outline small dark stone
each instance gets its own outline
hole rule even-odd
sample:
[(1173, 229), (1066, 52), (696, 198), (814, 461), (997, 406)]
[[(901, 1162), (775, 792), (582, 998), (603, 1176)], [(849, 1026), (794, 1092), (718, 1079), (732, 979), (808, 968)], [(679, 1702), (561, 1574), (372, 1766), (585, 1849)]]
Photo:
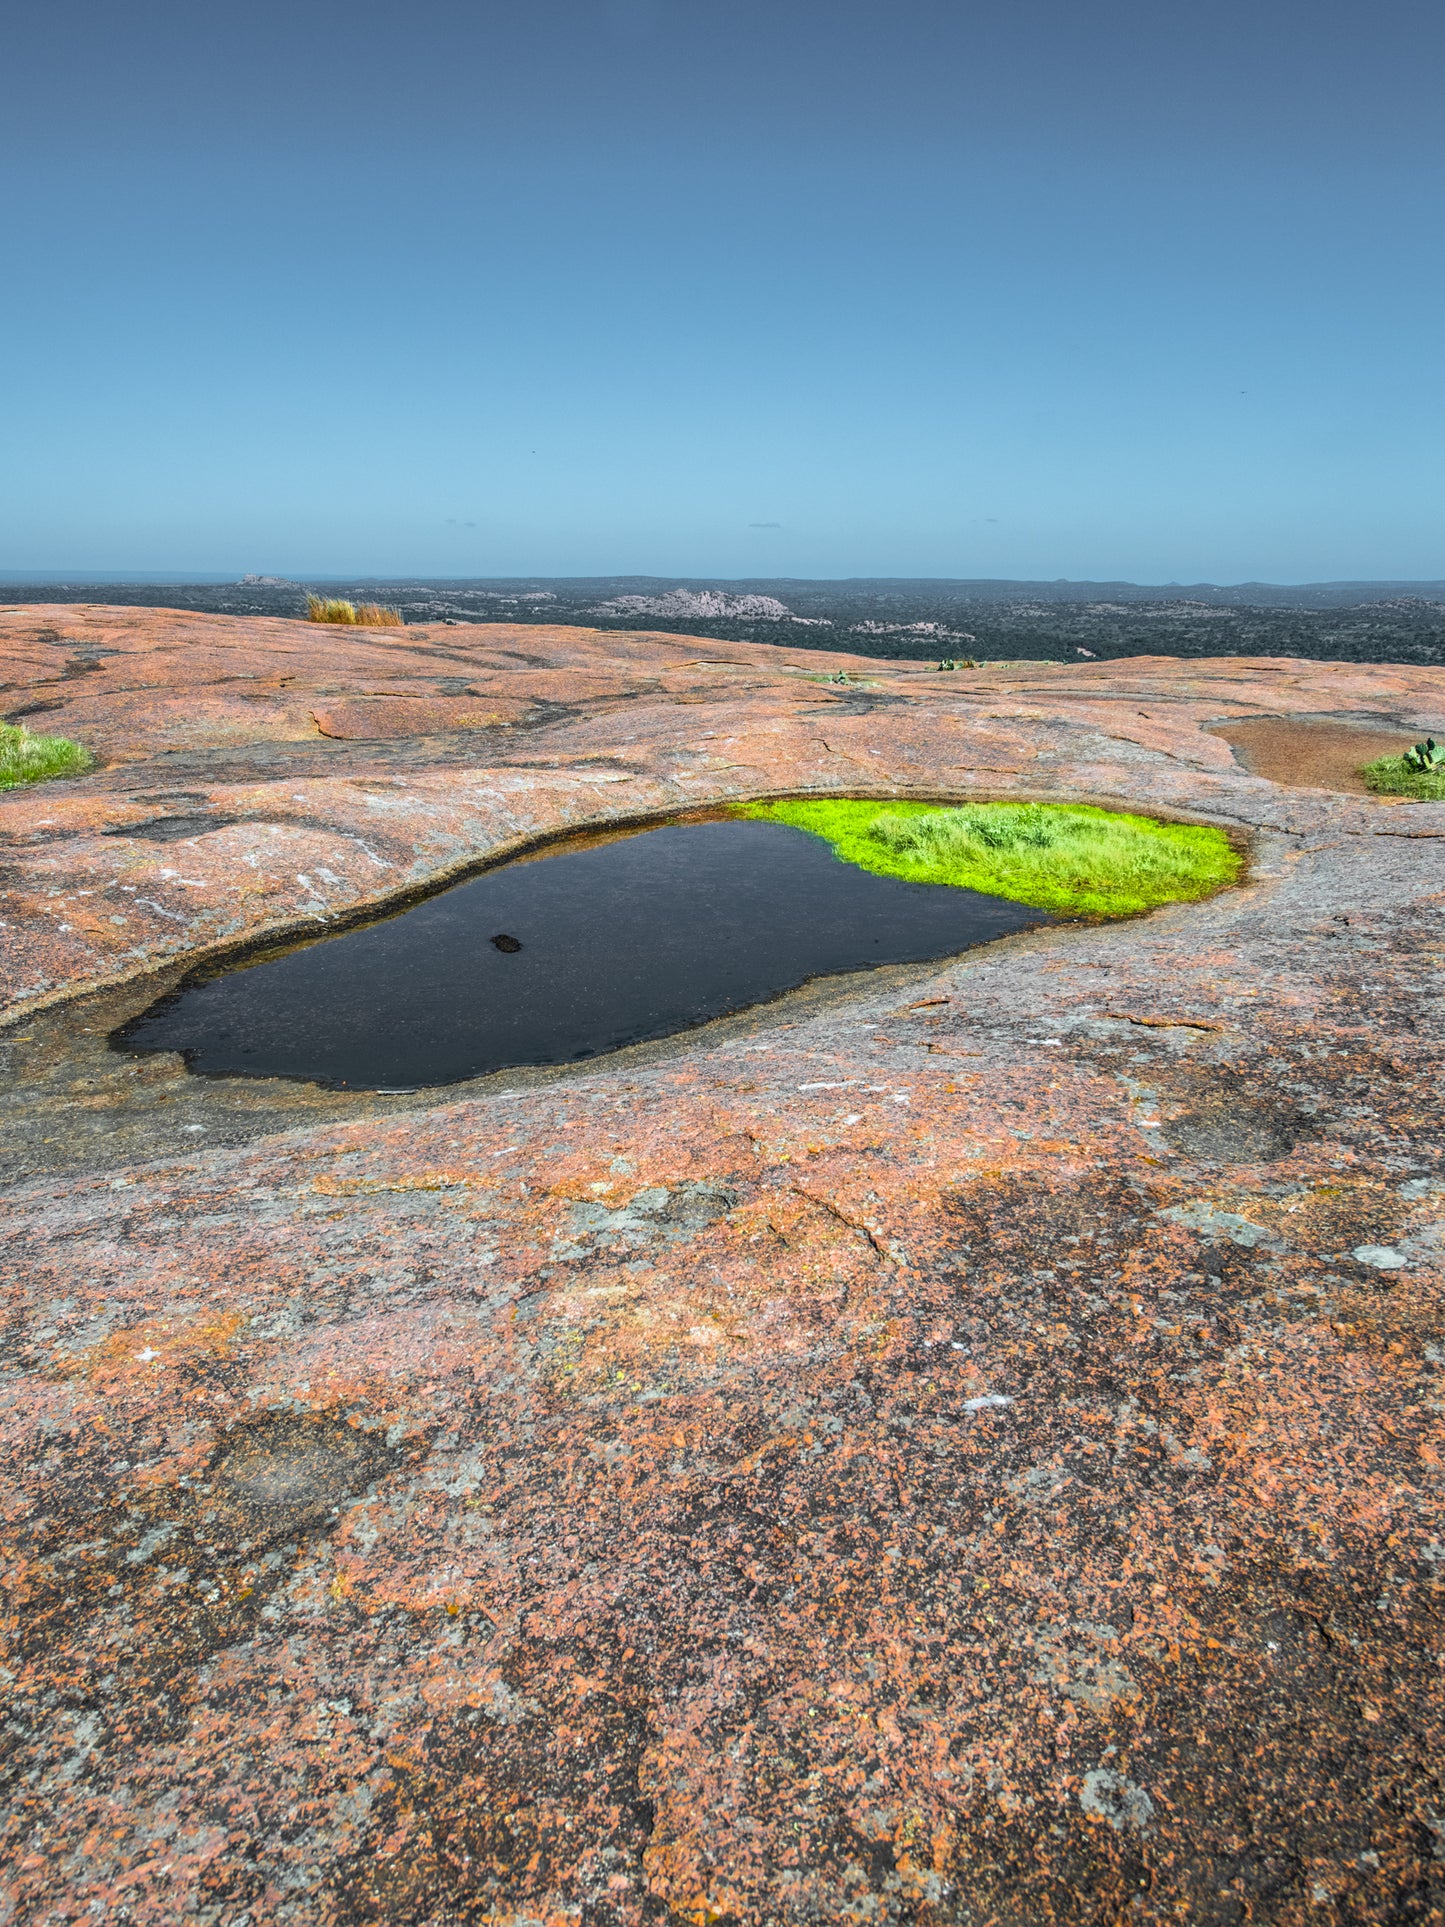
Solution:
[(491, 941), (495, 948), (501, 952), (511, 954), (521, 951), (522, 946), (519, 940), (508, 934), (503, 933), (494, 936)]

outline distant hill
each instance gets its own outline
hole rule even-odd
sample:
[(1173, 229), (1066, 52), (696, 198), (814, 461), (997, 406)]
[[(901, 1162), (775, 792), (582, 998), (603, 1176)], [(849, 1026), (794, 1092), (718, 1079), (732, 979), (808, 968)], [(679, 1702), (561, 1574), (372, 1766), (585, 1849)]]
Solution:
[(1445, 604), (1445, 581), (1340, 581), (1290, 585), (1256, 582), (1228, 585), (1206, 583), (1149, 585), (1125, 581), (1055, 579), (1045, 580), (986, 578), (688, 578), (621, 576), (596, 578), (486, 578), (465, 586), (503, 590), (519, 588), (546, 589), (575, 600), (596, 596), (600, 601), (633, 594), (651, 600), (680, 592), (714, 592), (767, 597), (791, 606), (819, 596), (829, 599), (913, 597), (970, 603), (1135, 603), (1195, 602), (1212, 607), (1338, 608), (1406, 598)]
[[(794, 609), (799, 601), (908, 598), (960, 603), (1117, 604), (1192, 602), (1211, 607), (1331, 609), (1410, 600), (1445, 604), (1445, 580), (1365, 580), (1286, 584), (1264, 582), (1144, 584), (1119, 580), (902, 577), (798, 578), (712, 578), (627, 575), (596, 577), (293, 576), (73, 571), (42, 572), (0, 569), (0, 587), (82, 589), (123, 586), (130, 603), (139, 587), (168, 588), (200, 586), (281, 587), (345, 585), (497, 594), (506, 601), (526, 592), (532, 600), (549, 594), (571, 603), (639, 598), (651, 613), (738, 614), (738, 599), (760, 597)], [(670, 603), (666, 610), (653, 610), (655, 603)], [(30, 601), (38, 598), (28, 594), (12, 599)]]
[(551, 623), (619, 630), (664, 629), (674, 633), (925, 661), (956, 658), (1081, 660), (1146, 655), (1185, 657), (1274, 656), (1324, 660), (1445, 665), (1445, 581), (1351, 581), (1305, 584), (1142, 584), (1114, 581), (929, 578), (802, 578), (716, 579), (637, 576), (472, 578), (282, 578), (257, 572), (237, 578), (104, 579), (76, 574), (45, 584), (0, 572), (0, 601), (156, 605), (238, 615), (303, 616), (308, 590), (397, 606), (408, 623), (488, 624)]

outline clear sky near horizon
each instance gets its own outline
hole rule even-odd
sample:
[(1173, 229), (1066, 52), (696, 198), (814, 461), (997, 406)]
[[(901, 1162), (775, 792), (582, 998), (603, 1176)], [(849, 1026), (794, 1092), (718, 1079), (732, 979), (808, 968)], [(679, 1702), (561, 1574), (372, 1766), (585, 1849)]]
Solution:
[(934, 575), (1276, 581), (1445, 576), (1445, 259), (1441, 228), (1445, 12), (1432, 0), (1094, 0), (891, 0), (535, 0), (527, 7), (482, 0), (254, 0), (228, 9), (174, 0), (14, 0), (0, 43), (6, 285), (0, 320), (0, 568), (390, 574)]

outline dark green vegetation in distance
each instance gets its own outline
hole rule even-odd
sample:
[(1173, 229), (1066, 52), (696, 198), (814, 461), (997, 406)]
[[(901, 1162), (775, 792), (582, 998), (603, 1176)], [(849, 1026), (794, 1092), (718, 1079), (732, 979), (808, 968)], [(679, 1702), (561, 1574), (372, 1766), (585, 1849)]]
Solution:
[(840, 858), (872, 872), (911, 881), (959, 886), (1053, 911), (1089, 915), (1128, 915), (1169, 902), (1202, 898), (1237, 880), (1242, 860), (1223, 832), (1212, 827), (1161, 822), (1090, 806), (994, 802), (941, 807), (919, 803), (821, 799), (738, 805), (739, 814), (786, 823), (827, 839)]
[(55, 777), (82, 773), (92, 766), (93, 758), (84, 747), (63, 737), (32, 734), (24, 724), (0, 723), (0, 788), (7, 788)]
[[(287, 581), (259, 576), (231, 582), (6, 582), (7, 603), (152, 605), (238, 615), (305, 616), (307, 594), (394, 606), (408, 623), (549, 623), (631, 632), (639, 627), (692, 636), (913, 661), (933, 668), (941, 657), (995, 661), (1048, 660), (1080, 666), (1125, 657), (1298, 656), (1317, 660), (1445, 664), (1445, 582), (1148, 586), (1118, 582), (1046, 582), (919, 579), (717, 579), (614, 576), (610, 577)], [(784, 613), (623, 613), (613, 606), (620, 596), (662, 597), (683, 588), (725, 591), (735, 604), (755, 595), (775, 599)]]

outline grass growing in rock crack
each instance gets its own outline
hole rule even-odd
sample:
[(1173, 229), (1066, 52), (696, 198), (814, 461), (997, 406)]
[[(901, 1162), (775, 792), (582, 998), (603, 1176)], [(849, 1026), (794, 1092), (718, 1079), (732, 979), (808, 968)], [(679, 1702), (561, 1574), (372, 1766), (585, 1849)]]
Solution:
[(1406, 796), (1421, 800), (1445, 800), (1445, 751), (1431, 737), (1402, 754), (1379, 758), (1363, 768), (1362, 774), (1370, 790), (1376, 793)]
[(337, 624), (349, 626), (403, 626), (403, 617), (398, 609), (371, 603), (356, 604), (349, 600), (340, 598), (322, 598), (308, 593), (308, 620), (313, 622)]
[(918, 803), (883, 804), (849, 799), (757, 803), (737, 806), (739, 814), (790, 824), (828, 839), (839, 857), (871, 872), (914, 881), (962, 886), (1053, 911), (1089, 915), (1124, 915), (1169, 902), (1202, 898), (1237, 880), (1243, 862), (1223, 832), (1213, 827), (1170, 823), (1083, 805), (984, 802), (944, 808)]
[(93, 759), (84, 747), (63, 737), (33, 734), (24, 724), (0, 723), (0, 789), (83, 772), (91, 767)]

